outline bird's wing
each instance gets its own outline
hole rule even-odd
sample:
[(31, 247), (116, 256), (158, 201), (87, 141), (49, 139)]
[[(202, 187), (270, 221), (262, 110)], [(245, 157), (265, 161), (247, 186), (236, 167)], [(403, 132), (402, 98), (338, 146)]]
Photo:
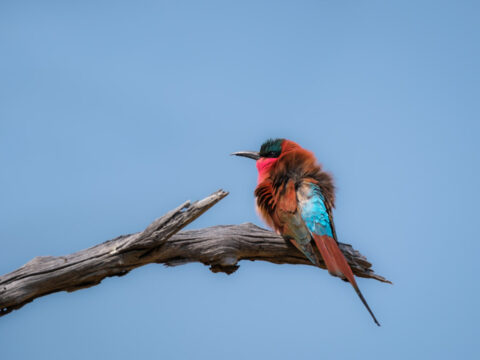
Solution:
[(325, 199), (318, 184), (313, 180), (306, 179), (299, 184), (296, 191), (299, 212), (315, 243), (321, 255), (330, 274), (348, 280), (355, 290), (377, 325), (379, 324), (363, 296), (357, 284), (352, 271), (346, 259), (338, 246), (331, 213), (331, 208)]
[(287, 182), (277, 194), (275, 201), (276, 206), (275, 208), (274, 221), (276, 222), (275, 227), (279, 230), (283, 237), (292, 242), (293, 245), (298, 249), (315, 265), (320, 266), (320, 261), (312, 246), (310, 233), (301, 217), (300, 213), (297, 209), (297, 198), (294, 180), (288, 180)]

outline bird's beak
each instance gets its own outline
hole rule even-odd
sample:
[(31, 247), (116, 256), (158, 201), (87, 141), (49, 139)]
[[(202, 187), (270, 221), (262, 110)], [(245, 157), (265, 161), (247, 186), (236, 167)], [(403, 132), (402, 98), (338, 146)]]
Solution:
[(259, 152), (251, 151), (238, 151), (240, 152), (235, 152), (229, 155), (241, 156), (249, 158), (256, 160), (258, 160), (260, 157)]

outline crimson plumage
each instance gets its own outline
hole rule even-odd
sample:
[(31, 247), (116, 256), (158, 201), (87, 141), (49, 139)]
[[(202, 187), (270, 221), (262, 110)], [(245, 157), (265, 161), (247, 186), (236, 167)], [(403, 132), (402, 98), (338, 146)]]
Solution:
[[(294, 142), (286, 139), (273, 139), (265, 142), (259, 152), (238, 152), (233, 155), (243, 156), (255, 159), (258, 171), (258, 183), (255, 190), (256, 204), (259, 213), (266, 223), (296, 247), (315, 265), (327, 268), (330, 274), (349, 282), (355, 290), (377, 325), (379, 324), (359, 289), (352, 271), (347, 261), (338, 246), (332, 212), (335, 205), (335, 190), (332, 177), (329, 173), (323, 171), (312, 152), (304, 149)], [(323, 263), (318, 255), (317, 250), (320, 253)]]

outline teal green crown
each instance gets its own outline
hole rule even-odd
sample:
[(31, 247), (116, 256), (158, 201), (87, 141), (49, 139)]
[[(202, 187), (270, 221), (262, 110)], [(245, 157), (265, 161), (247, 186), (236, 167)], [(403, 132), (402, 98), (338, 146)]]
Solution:
[(275, 139), (270, 139), (264, 142), (261, 147), (260, 152), (260, 156), (262, 157), (266, 157), (275, 158), (280, 156), (282, 149), (282, 144), (284, 140), (285, 139), (279, 138)]

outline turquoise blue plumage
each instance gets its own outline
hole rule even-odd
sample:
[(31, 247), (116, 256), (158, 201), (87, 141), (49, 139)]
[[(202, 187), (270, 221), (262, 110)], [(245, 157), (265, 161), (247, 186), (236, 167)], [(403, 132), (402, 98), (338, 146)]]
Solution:
[(332, 229), (324, 197), (319, 186), (310, 182), (307, 185), (306, 197), (298, 201), (298, 206), (300, 210), (301, 216), (310, 232), (319, 235), (326, 235), (330, 237), (333, 237)]

